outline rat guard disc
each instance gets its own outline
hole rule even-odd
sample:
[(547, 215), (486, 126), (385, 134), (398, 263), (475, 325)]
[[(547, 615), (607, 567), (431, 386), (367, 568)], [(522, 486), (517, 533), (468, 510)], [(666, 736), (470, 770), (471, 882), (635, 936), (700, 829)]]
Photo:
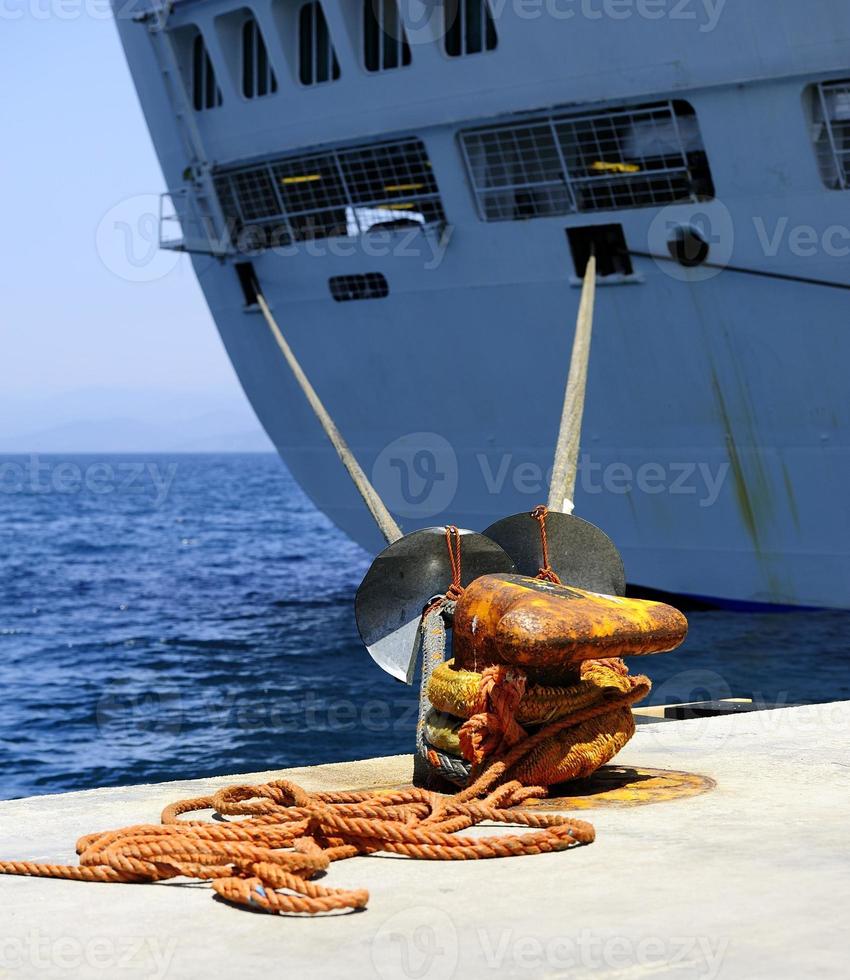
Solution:
[[(390, 545), (375, 559), (359, 587), (355, 599), (355, 615), (360, 635), (371, 656), (383, 670), (408, 684), (412, 683), (418, 646), (419, 625), (424, 608), (434, 596), (444, 594), (452, 583), (452, 571), (446, 539), (446, 527), (434, 527), (412, 532)], [(513, 562), (498, 544), (482, 534), (460, 529), (461, 581), (463, 587), (482, 575), (515, 571)]]
[[(564, 584), (600, 594), (624, 596), (626, 584), (623, 561), (616, 547), (608, 536), (596, 526), (573, 515), (550, 511), (546, 514), (546, 529), (550, 565)], [(540, 522), (527, 512), (502, 519), (486, 529), (483, 534), (501, 546), (514, 562), (518, 574), (535, 578), (543, 564)]]

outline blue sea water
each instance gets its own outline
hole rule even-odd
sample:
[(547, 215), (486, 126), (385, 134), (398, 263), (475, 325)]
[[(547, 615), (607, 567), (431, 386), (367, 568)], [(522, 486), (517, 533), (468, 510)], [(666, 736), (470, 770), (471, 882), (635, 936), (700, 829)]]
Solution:
[[(359, 643), (353, 617), (352, 596), (371, 559), (316, 512), (275, 455), (0, 457), (0, 798), (113, 785), (246, 772), (411, 750), (417, 693), (382, 674)], [(690, 636), (682, 650), (641, 664), (654, 679), (653, 702), (737, 695), (779, 704), (850, 699), (850, 614), (841, 612), (750, 613), (692, 612)]]

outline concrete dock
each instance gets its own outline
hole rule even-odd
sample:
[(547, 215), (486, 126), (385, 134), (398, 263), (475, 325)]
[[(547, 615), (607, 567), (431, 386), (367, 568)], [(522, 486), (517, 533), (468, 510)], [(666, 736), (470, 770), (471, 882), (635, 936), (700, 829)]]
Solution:
[[(596, 825), (596, 843), (558, 854), (468, 862), (419, 862), (393, 856), (358, 858), (332, 864), (325, 885), (368, 888), (372, 899), (364, 912), (314, 918), (270, 916), (237, 909), (215, 899), (206, 884), (110, 885), (0, 877), (0, 976), (67, 977), (222, 977), (261, 976), (446, 980), (452, 978), (609, 977), (625, 980), (661, 975), (683, 978), (750, 977), (844, 977), (850, 955), (850, 702), (641, 726), (608, 777), (614, 791), (580, 799), (576, 814)], [(205, 795), (225, 784), (290, 777), (309, 789), (383, 787), (410, 782), (410, 756), (133, 788), (99, 790), (0, 803), (0, 858), (74, 863), (73, 843), (86, 832), (157, 820), (162, 807), (176, 799)]]

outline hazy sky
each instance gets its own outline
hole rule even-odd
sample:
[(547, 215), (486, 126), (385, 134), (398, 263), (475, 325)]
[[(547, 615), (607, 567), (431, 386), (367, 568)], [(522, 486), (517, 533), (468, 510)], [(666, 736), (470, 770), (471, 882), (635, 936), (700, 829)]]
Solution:
[(44, 0), (0, 0), (0, 172), (3, 178), (2, 306), (0, 310), (0, 355), (3, 367), (3, 394), (47, 397), (71, 389), (93, 386), (211, 390), (236, 395), (237, 383), (187, 259), (168, 252), (146, 257), (144, 235), (155, 236), (153, 221), (134, 236), (134, 252), (126, 249), (122, 222), (136, 223), (145, 210), (136, 199), (141, 195), (158, 195), (164, 184), (112, 20), (102, 18), (102, 3), (92, 7), (100, 16), (85, 14), (86, 2), (59, 4)]

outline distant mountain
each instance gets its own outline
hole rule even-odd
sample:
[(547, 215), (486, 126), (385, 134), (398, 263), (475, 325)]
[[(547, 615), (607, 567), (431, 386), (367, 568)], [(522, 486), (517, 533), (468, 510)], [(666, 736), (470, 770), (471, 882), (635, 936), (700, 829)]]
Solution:
[(179, 392), (141, 389), (129, 390), (101, 388), (76, 390), (42, 399), (26, 396), (0, 395), (0, 452), (10, 453), (139, 452), (251, 452), (273, 451), (273, 447), (241, 392)]

